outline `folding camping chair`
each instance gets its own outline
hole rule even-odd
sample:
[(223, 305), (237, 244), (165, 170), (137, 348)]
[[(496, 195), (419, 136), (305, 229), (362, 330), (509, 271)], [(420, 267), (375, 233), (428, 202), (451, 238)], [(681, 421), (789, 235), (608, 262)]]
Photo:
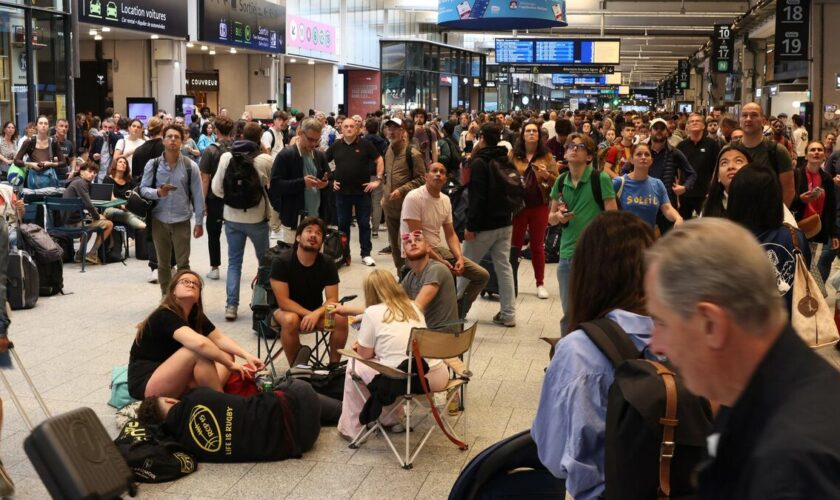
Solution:
[[(350, 369), (356, 391), (363, 397), (362, 380), (355, 372), (355, 363), (362, 363), (390, 379), (406, 381), (406, 391), (403, 397), (404, 404), (396, 404), (387, 412), (366, 428), (362, 429), (352, 440), (349, 447), (355, 449), (359, 448), (373, 432), (378, 430), (393, 452), (402, 468), (411, 469), (414, 461), (437, 426), (462, 451), (468, 449), (468, 445), (457, 436), (453, 429), (463, 415), (466, 430), (466, 412), (461, 412), (451, 425), (445, 416), (447, 407), (461, 391), (458, 391), (470, 381), (469, 365), (471, 350), (477, 327), (477, 322), (461, 332), (454, 333), (423, 328), (413, 328), (406, 352), (413, 361), (408, 363), (408, 372), (383, 365), (373, 360), (363, 359), (354, 351), (346, 349), (339, 350), (344, 355), (351, 358)], [(450, 380), (443, 389), (433, 392), (429, 391), (423, 373), (419, 373), (426, 398), (416, 401), (412, 384), (412, 374), (417, 356), (431, 360), (437, 359), (445, 361), (450, 370)], [(404, 455), (400, 455), (381, 422), (386, 421), (397, 409), (403, 407), (405, 412), (405, 442)], [(412, 409), (423, 406), (423, 399), (428, 402), (429, 410), (416, 424), (422, 423), (431, 413), (437, 425), (432, 424), (412, 453), (410, 443), (410, 436), (412, 421)], [(437, 392), (447, 394), (444, 405), (436, 405), (434, 396)], [(464, 363), (458, 358), (467, 353)]]

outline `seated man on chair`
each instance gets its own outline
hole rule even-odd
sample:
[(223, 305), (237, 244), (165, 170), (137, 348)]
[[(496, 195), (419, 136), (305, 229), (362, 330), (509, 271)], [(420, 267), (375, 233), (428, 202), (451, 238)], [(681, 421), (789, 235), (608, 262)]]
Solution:
[(79, 263), (83, 257), (91, 264), (101, 264), (97, 252), (102, 242), (108, 239), (113, 229), (113, 223), (97, 210), (90, 199), (90, 184), (97, 175), (98, 165), (92, 161), (84, 164), (80, 169), (79, 177), (70, 182), (63, 194), (63, 198), (77, 198), (81, 199), (92, 220), (88, 222), (84, 221), (76, 214), (69, 215), (64, 222), (66, 226), (80, 226), (84, 224), (87, 229), (102, 229), (97, 233), (93, 248), (84, 256), (85, 249), (80, 249), (75, 259)]
[[(288, 259), (279, 259), (274, 262), (271, 273), (270, 283), (279, 307), (274, 316), (281, 329), (281, 342), (290, 366), (293, 362), (301, 345), (299, 338), (300, 333), (311, 333), (323, 329), (323, 321), (325, 309), (328, 304), (339, 304), (338, 272), (334, 264), (320, 253), (326, 231), (325, 223), (317, 217), (307, 217), (297, 227), (293, 250)], [(338, 349), (344, 348), (347, 339), (348, 325), (346, 317), (336, 315), (335, 328), (330, 335), (329, 357), (330, 365), (337, 364), (341, 358)]]
[(454, 278), (448, 267), (437, 260), (431, 259), (431, 250), (425, 239), (424, 232), (420, 229), (401, 235), (405, 258), (410, 269), (403, 279), (401, 283), (407, 294), (417, 305), (424, 314), (427, 326), (434, 329), (441, 328), (442, 325), (451, 325), (452, 331), (460, 331), (460, 325), (452, 325), (459, 320), (457, 296)]

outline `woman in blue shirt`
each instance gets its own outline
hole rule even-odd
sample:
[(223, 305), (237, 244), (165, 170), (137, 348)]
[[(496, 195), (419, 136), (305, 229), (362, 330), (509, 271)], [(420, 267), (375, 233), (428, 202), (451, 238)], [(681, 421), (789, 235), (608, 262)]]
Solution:
[(198, 149), (202, 154), (205, 148), (211, 144), (215, 143), (216, 141), (215, 129), (213, 123), (208, 121), (202, 125), (201, 135), (197, 143)]
[(653, 161), (650, 145), (640, 142), (633, 147), (631, 160), (634, 169), (629, 173), (613, 179), (613, 186), (616, 193), (616, 198), (619, 208), (639, 216), (653, 228), (656, 224), (656, 214), (661, 210), (664, 216), (677, 225), (682, 224), (683, 220), (679, 213), (670, 202), (666, 189), (661, 180), (649, 176), (649, 171)]
[[(605, 493), (605, 444), (607, 397), (613, 381), (613, 366), (582, 330), (575, 329), (556, 344), (555, 353), (546, 372), (536, 416), (531, 431), (541, 463), (557, 478), (565, 479), (567, 491), (577, 500), (594, 500)], [(570, 326), (605, 317), (614, 321), (625, 331), (638, 349), (643, 351), (650, 342), (653, 323), (646, 313), (643, 280), (644, 251), (654, 244), (653, 228), (635, 215), (620, 211), (607, 211), (594, 218), (580, 236), (574, 253), (570, 289), (578, 291), (570, 297)]]

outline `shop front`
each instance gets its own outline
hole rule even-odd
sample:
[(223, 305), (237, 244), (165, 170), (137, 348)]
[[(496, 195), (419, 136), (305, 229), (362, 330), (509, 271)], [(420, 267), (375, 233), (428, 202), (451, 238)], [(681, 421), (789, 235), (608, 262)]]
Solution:
[(406, 111), (420, 107), (432, 112), (447, 115), (456, 108), (479, 110), (483, 108), (483, 92), (486, 55), (432, 42), (407, 40), (384, 40), (380, 42), (381, 56), (381, 103), (389, 113), (400, 109)]
[(25, 5), (10, 5), (0, 2), (0, 122), (12, 121), (22, 131), (28, 122), (33, 122), (38, 115), (46, 115), (53, 121), (58, 118), (66, 118), (73, 109), (68, 110), (72, 105), (67, 98), (71, 85), (68, 69), (70, 48), (68, 6), (64, 0), (28, 0)]

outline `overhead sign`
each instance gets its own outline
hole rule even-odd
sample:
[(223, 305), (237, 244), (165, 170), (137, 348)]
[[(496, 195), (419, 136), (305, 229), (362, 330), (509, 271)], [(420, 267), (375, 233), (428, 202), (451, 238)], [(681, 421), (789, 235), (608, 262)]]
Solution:
[(320, 23), (296, 16), (287, 15), (287, 28), (286, 38), (288, 47), (293, 47), (331, 54), (336, 54), (336, 50), (338, 40), (335, 27), (331, 25)]
[(78, 0), (79, 21), (104, 26), (115, 27), (181, 38), (186, 38), (188, 34), (188, 11), (187, 2), (167, 0)]
[(610, 65), (514, 65), (503, 65), (499, 67), (501, 72), (534, 74), (555, 73), (561, 73), (579, 75), (608, 75), (614, 73), (614, 66)]
[(513, 64), (606, 64), (615, 65), (620, 63), (620, 40), (545, 39), (516, 39), (499, 38), (495, 40), (496, 48), (495, 59), (498, 64), (508, 63)]
[(733, 36), (730, 25), (722, 24), (714, 26), (713, 42), (712, 47), (712, 71), (720, 73), (730, 73), (732, 70), (734, 51), (734, 43)]
[(199, 4), (200, 12), (200, 27), (199, 38), (204, 41), (274, 53), (283, 53), (285, 49), (285, 4), (278, 5), (264, 0), (201, 0)]
[(810, 0), (777, 0), (776, 5), (775, 38), (775, 60), (780, 62), (789, 61), (808, 61), (808, 52), (810, 25)]
[(438, 0), (438, 25), (451, 29), (468, 30), (501, 30), (524, 29), (541, 29), (567, 26), (566, 9), (566, 0)]
[(219, 77), (218, 72), (200, 72), (186, 71), (186, 87), (188, 92), (193, 91), (219, 91)]
[(678, 73), (677, 71), (678, 85), (679, 89), (685, 90), (689, 88), (690, 64), (688, 59), (678, 61)]

